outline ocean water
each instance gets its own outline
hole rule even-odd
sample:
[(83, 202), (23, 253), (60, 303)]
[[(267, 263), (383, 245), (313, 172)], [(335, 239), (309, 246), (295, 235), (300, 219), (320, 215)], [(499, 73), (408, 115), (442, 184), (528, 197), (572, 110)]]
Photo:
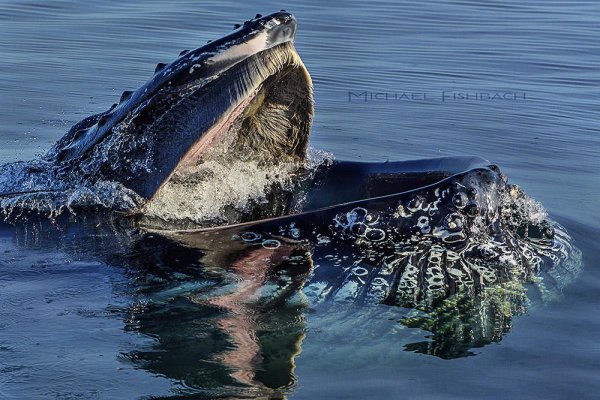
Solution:
[[(600, 109), (600, 5), (595, 1), (476, 1), (278, 2), (110, 1), (87, 3), (75, 1), (1, 1), (0, 6), (0, 163), (32, 158), (44, 152), (81, 118), (106, 109), (126, 90), (136, 89), (152, 75), (155, 63), (171, 61), (183, 49), (195, 48), (230, 31), (235, 23), (283, 8), (295, 14), (299, 23), (296, 46), (314, 80), (316, 111), (310, 145), (343, 160), (384, 161), (455, 155), (478, 155), (499, 165), (508, 178), (545, 206), (552, 218), (566, 227), (583, 253), (584, 269), (575, 281), (560, 290), (560, 299), (549, 304), (531, 306), (526, 314), (516, 317), (500, 339), (445, 357), (416, 352), (410, 344), (431, 340), (426, 330), (401, 328), (397, 322), (407, 311), (396, 307), (338, 305), (316, 308), (293, 306), (272, 311), (237, 309), (230, 319), (219, 317), (219, 304), (197, 304), (195, 295), (221, 279), (221, 271), (197, 272), (197, 246), (160, 253), (126, 229), (99, 229), (93, 220), (75, 228), (33, 224), (0, 230), (0, 398), (188, 398), (286, 396), (295, 399), (334, 398), (500, 399), (591, 399), (600, 397), (599, 288), (600, 125), (597, 114)], [(260, 385), (242, 385), (249, 370)]]

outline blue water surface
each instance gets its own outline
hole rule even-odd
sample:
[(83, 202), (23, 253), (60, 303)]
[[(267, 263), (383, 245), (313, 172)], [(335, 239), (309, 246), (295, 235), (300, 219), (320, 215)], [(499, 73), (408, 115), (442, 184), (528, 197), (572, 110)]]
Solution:
[[(479, 399), (591, 399), (600, 397), (600, 274), (599, 263), (600, 207), (600, 6), (597, 1), (476, 1), (472, 0), (301, 2), (168, 1), (0, 1), (0, 157), (1, 163), (32, 158), (44, 152), (79, 119), (107, 109), (126, 90), (136, 89), (152, 75), (155, 63), (171, 61), (183, 49), (195, 48), (230, 31), (235, 23), (283, 8), (295, 14), (299, 23), (296, 46), (313, 78), (316, 110), (310, 145), (333, 153), (337, 159), (378, 161), (475, 154), (498, 164), (509, 178), (546, 207), (550, 215), (569, 230), (583, 254), (585, 268), (576, 281), (565, 288), (559, 301), (532, 309), (514, 320), (512, 328), (499, 342), (472, 349), (470, 356), (450, 359), (406, 351), (406, 343), (427, 339), (427, 331), (398, 329), (399, 310), (385, 306), (367, 308), (338, 306), (292, 315), (289, 320), (302, 320), (301, 328), (284, 321), (271, 323), (302, 330), (303, 335), (293, 359), (292, 378), (280, 380), (273, 366), (262, 380), (294, 399), (336, 398)], [(165, 316), (155, 309), (144, 320), (144, 298), (132, 289), (139, 281), (123, 262), (86, 256), (86, 243), (103, 239), (85, 231), (63, 232), (63, 246), (48, 238), (27, 243), (30, 233), (5, 232), (0, 235), (0, 398), (159, 398), (177, 395), (251, 397), (257, 393), (242, 386), (233, 395), (219, 389), (223, 373), (210, 349), (187, 346), (224, 341), (210, 324), (212, 309), (169, 308)]]

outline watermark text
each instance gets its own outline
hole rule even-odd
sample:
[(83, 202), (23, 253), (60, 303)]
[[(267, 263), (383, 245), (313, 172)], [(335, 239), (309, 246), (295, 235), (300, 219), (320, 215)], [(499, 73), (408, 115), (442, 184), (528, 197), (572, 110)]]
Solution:
[(348, 90), (348, 102), (366, 102), (399, 101), (419, 101), (423, 102), (427, 101), (436, 102), (465, 101), (527, 101), (527, 93), (523, 91), (452, 91), (424, 92), (402, 91), (394, 92), (358, 91)]

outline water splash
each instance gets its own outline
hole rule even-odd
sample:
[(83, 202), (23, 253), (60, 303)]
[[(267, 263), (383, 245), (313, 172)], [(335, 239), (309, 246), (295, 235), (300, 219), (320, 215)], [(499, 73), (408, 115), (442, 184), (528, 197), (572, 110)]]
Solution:
[[(86, 173), (82, 175), (62, 171), (53, 164), (40, 159), (29, 162), (17, 162), (0, 167), (0, 210), (5, 218), (16, 218), (32, 212), (52, 219), (66, 212), (74, 213), (83, 208), (94, 208), (128, 212), (142, 211), (148, 218), (166, 221), (190, 221), (196, 224), (213, 225), (241, 222), (245, 218), (264, 218), (292, 211), (300, 203), (292, 201), (292, 194), (299, 184), (312, 176), (319, 166), (331, 164), (333, 158), (331, 154), (311, 148), (306, 160), (302, 165), (292, 163), (266, 164), (259, 161), (227, 158), (222, 155), (205, 160), (199, 164), (177, 172), (168, 183), (163, 186), (151, 201), (147, 202), (133, 191), (116, 182), (100, 180), (92, 181), (82, 176), (95, 176), (94, 169), (103, 163), (118, 158), (115, 154), (126, 153), (122, 148), (116, 153), (108, 145), (95, 148), (98, 154), (91, 158), (102, 162), (82, 164), (78, 167)], [(133, 174), (148, 167), (144, 163), (132, 165), (126, 159), (118, 163), (128, 170), (122, 173)], [(127, 146), (135, 147), (141, 144), (131, 142)]]
[(161, 188), (153, 199), (144, 206), (143, 213), (148, 216), (168, 221), (186, 220), (202, 224), (218, 224), (235, 223), (246, 214), (252, 215), (273, 212), (286, 204), (272, 204), (284, 201), (293, 192), (295, 172), (299, 167), (293, 164), (263, 165), (257, 161), (232, 160), (228, 162), (210, 160), (178, 173), (165, 185)]

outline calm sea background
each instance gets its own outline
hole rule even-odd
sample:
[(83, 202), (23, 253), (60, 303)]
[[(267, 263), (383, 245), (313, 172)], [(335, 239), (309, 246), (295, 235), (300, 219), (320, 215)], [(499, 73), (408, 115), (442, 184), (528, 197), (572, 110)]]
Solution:
[[(333, 153), (337, 159), (373, 161), (397, 160), (454, 155), (478, 155), (498, 164), (506, 175), (547, 208), (551, 216), (567, 228), (583, 252), (585, 267), (579, 279), (565, 289), (561, 301), (521, 316), (501, 342), (473, 350), (475, 356), (450, 360), (406, 352), (382, 323), (380, 335), (361, 335), (360, 326), (349, 330), (325, 324), (318, 316), (306, 316), (308, 331), (297, 358), (290, 398), (530, 399), (597, 398), (600, 394), (600, 244), (600, 121), (600, 3), (596, 1), (386, 1), (304, 2), (162, 1), (0, 1), (0, 163), (29, 159), (45, 151), (79, 119), (107, 109), (126, 90), (136, 89), (152, 75), (155, 63), (172, 61), (182, 49), (195, 48), (230, 31), (235, 23), (284, 8), (299, 19), (296, 47), (313, 78), (317, 110), (310, 145)], [(66, 313), (75, 306), (98, 311), (127, 301), (127, 279), (120, 270), (95, 261), (78, 268), (62, 266), (65, 256), (59, 250), (27, 247), (6, 238), (0, 252), (0, 398), (131, 398), (168, 395), (187, 385), (184, 377), (125, 361), (121, 355), (156, 340), (153, 336), (124, 330), (122, 320), (99, 313), (94, 318)]]

